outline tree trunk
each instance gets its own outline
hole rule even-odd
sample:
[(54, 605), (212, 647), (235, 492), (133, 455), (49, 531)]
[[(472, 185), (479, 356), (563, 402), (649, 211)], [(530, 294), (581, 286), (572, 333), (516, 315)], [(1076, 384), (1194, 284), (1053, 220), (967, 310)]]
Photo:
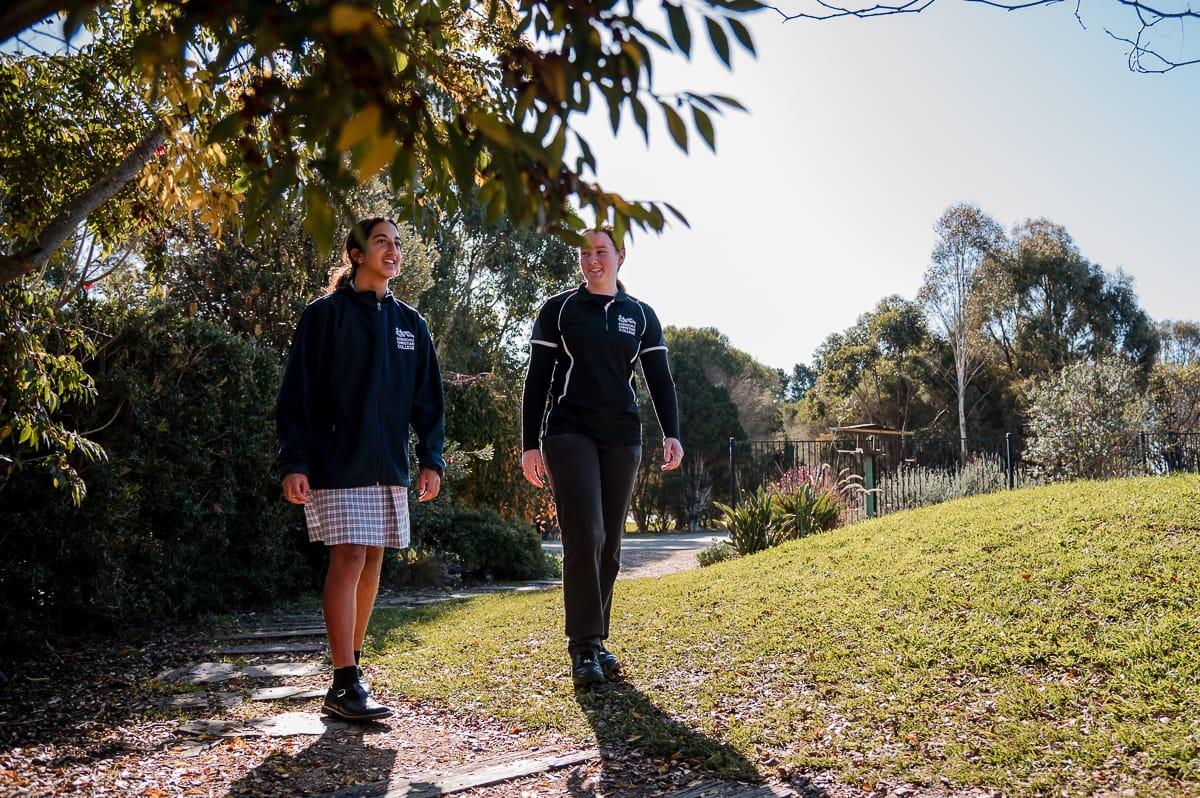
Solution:
[(965, 388), (964, 381), (960, 378), (957, 401), (958, 407), (960, 442), (961, 454), (964, 462), (967, 456), (967, 430), (965, 408)]
[(135, 178), (166, 138), (166, 127), (160, 121), (116, 167), (77, 196), (55, 219), (51, 221), (33, 241), (14, 253), (0, 258), (0, 284), (8, 283), (43, 267), (88, 216)]

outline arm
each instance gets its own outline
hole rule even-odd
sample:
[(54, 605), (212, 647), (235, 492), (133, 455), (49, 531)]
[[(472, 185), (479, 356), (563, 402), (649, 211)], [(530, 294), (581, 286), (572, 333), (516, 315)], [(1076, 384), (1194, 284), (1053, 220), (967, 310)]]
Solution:
[(421, 319), (418, 335), (418, 361), (412, 408), (411, 425), (417, 436), (416, 452), (421, 471), (416, 484), (420, 502), (434, 499), (440, 490), (440, 482), (445, 469), (443, 450), (445, 438), (444, 417), (444, 394), (436, 352), (427, 325)]
[(655, 312), (649, 306), (643, 305), (647, 325), (642, 333), (639, 352), (643, 373), (663, 435), (664, 462), (662, 469), (667, 471), (679, 468), (684, 454), (680, 439), (677, 396), (667, 357), (667, 346), (661, 324)]
[(289, 501), (301, 504), (307, 491), (308, 460), (313, 418), (313, 397), (312, 382), (319, 370), (322, 339), (316, 312), (311, 306), (304, 311), (296, 330), (277, 399), (276, 408), (277, 432), (280, 444), (277, 456), (277, 465), (280, 476), (284, 479), (284, 492)]
[(524, 386), (522, 401), (522, 468), (527, 479), (537, 487), (544, 487), (546, 478), (539, 446), (541, 427), (556, 357), (556, 349), (534, 343), (531, 347), (530, 359)]
[(640, 357), (645, 380), (664, 439), (664, 461), (663, 470), (673, 470), (681, 464), (683, 450), (680, 439), (677, 397), (665, 349), (657, 349), (645, 353)]
[(561, 338), (557, 323), (557, 313), (561, 305), (555, 307), (551, 301), (542, 306), (534, 323), (531, 334), (530, 357), (522, 396), (522, 469), (528, 481), (536, 487), (545, 487), (546, 475), (539, 444), (545, 408)]

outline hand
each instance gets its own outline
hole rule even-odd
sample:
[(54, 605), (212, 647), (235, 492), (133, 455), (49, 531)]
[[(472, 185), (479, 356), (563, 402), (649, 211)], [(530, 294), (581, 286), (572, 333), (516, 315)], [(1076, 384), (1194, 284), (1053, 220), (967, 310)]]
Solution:
[(309, 490), (309, 484), (307, 475), (303, 473), (290, 473), (284, 476), (282, 483), (282, 490), (284, 498), (291, 503), (302, 505), (306, 503), (307, 497)]
[(681, 442), (675, 438), (665, 438), (663, 446), (663, 457), (664, 461), (661, 469), (664, 471), (669, 471), (677, 469), (681, 464), (684, 454), (683, 448)]
[(544, 462), (540, 450), (533, 449), (523, 452), (521, 460), (522, 469), (527, 480), (536, 487), (541, 488), (545, 487), (547, 476)]
[(424, 502), (429, 501), (437, 497), (440, 491), (441, 479), (441, 475), (436, 469), (428, 468), (421, 468), (417, 484), (418, 502)]

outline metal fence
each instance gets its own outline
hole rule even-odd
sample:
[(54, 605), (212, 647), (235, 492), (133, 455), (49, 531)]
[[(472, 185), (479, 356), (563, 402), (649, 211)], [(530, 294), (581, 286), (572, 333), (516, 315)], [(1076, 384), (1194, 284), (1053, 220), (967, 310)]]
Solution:
[(1169, 474), (1179, 472), (1200, 472), (1200, 432), (1136, 432), (1100, 443), (1087, 436), (1060, 440), (1057, 448), (1073, 454), (1078, 463), (1069, 467), (1032, 461), (1026, 455), (1037, 448), (1035, 439), (1024, 440), (1014, 434), (962, 439), (914, 435), (869, 437), (864, 446), (864, 437), (801, 441), (729, 441), (729, 497), (732, 505), (747, 493), (784, 482), (799, 469), (827, 469), (832, 478), (860, 483), (864, 490), (855, 493), (852, 515), (869, 517), (967, 496), (1061, 480), (1076, 474), (1102, 478)]

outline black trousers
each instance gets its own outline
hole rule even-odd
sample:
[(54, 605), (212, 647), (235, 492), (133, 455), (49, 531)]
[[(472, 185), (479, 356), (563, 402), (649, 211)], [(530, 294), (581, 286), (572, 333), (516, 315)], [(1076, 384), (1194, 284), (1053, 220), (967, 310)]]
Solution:
[(613, 588), (620, 565), (621, 540), (641, 455), (641, 446), (612, 446), (599, 443), (586, 435), (572, 433), (544, 437), (542, 441), (543, 458), (553, 491), (562, 538), (565, 627), (571, 653), (598, 649), (608, 637)]

